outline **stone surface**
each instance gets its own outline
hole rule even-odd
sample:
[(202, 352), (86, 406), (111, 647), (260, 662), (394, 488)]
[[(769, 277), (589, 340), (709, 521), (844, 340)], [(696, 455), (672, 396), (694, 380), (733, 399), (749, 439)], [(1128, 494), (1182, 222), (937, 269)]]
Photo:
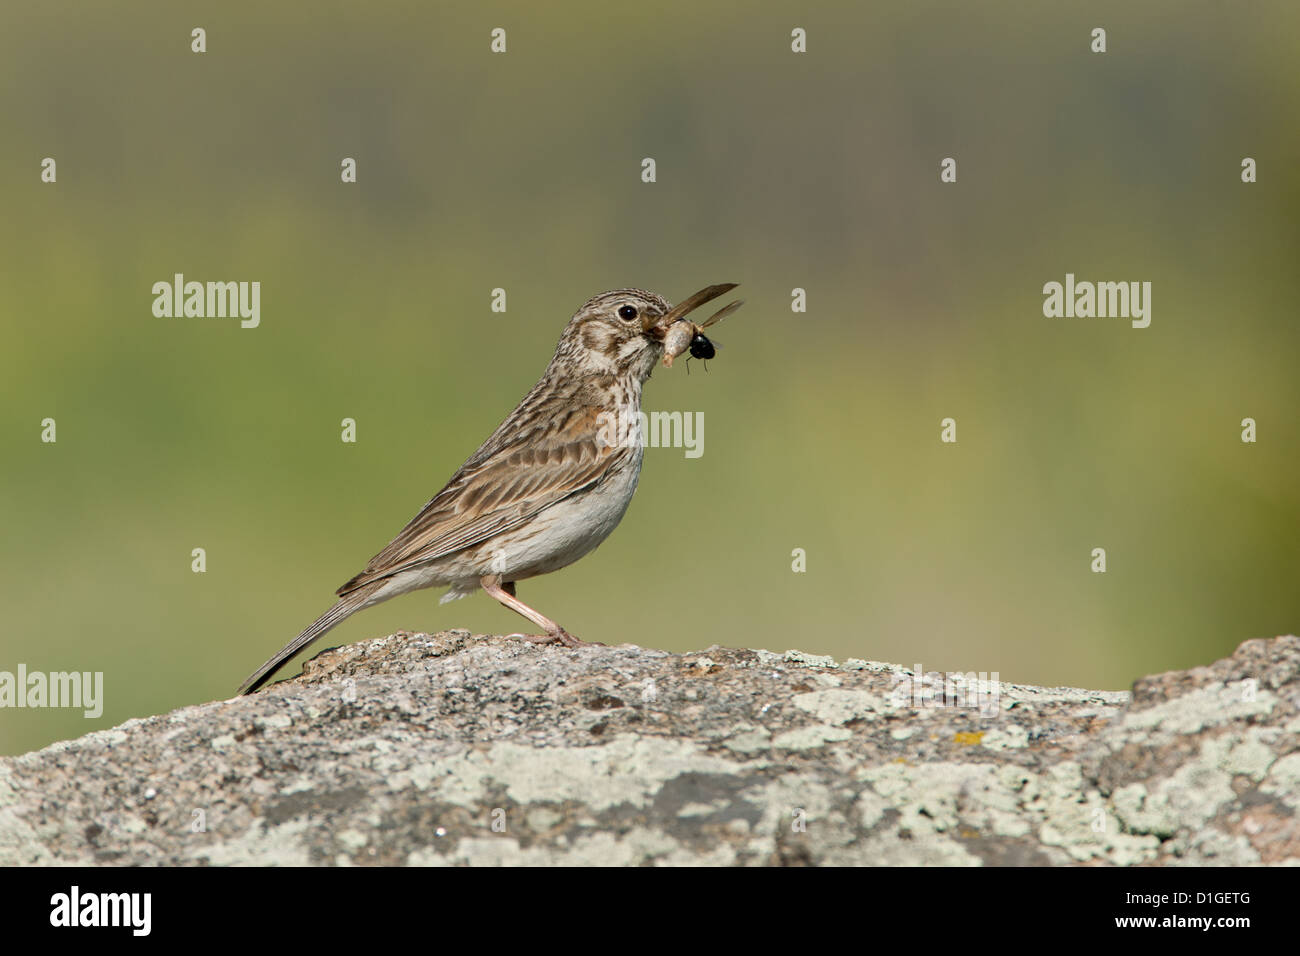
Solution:
[(434, 635), (404, 633), (325, 652), (306, 665), (304, 676), (247, 698), (209, 703), (142, 720), (0, 762), (0, 864), (748, 864), (1139, 865), (1300, 863), (1300, 639), (1248, 640), (1233, 656), (1210, 666), (1141, 679), (1131, 694), (996, 684), (981, 698), (954, 683), (946, 705), (907, 669), (864, 661), (720, 648), (679, 656), (630, 646), (565, 649), (450, 631)]

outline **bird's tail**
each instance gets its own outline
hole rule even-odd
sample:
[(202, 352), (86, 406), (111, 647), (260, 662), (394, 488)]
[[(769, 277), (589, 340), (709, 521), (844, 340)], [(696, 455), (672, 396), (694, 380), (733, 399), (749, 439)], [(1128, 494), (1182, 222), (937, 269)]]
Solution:
[(370, 586), (351, 592), (304, 630), (293, 640), (277, 652), (248, 677), (239, 688), (236, 696), (252, 693), (261, 687), (286, 663), (295, 655), (354, 613), (369, 605), (376, 587)]

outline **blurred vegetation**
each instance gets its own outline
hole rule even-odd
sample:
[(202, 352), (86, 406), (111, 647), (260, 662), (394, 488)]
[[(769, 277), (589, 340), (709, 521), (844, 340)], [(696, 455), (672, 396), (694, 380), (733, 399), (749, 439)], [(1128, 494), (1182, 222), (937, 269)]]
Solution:
[[(672, 0), (634, 9), (591, 3), (453, 10), (430, 4), (9, 4), (0, 12), (3, 232), (0, 236), (0, 446), (3, 450), (0, 669), (105, 671), (107, 706), (97, 722), (70, 711), (0, 711), (0, 752), (18, 752), (133, 717), (222, 696), (313, 617), (472, 452), (538, 377), (571, 311), (598, 290), (634, 284), (679, 300), (708, 282), (739, 281), (748, 306), (718, 329), (719, 359), (655, 373), (647, 408), (705, 412), (705, 455), (649, 449), (640, 490), (623, 525), (592, 558), (521, 587), (523, 597), (585, 638), (687, 651), (717, 642), (991, 672), (1022, 682), (1122, 689), (1140, 674), (1210, 662), (1248, 638), (1295, 631), (1300, 600), (1296, 282), (1300, 6), (1285, 2), (1050, 5), (698, 5)], [(516, 630), (520, 620), (483, 596), (441, 607), (429, 590), (354, 616), (317, 648), (406, 629)], [(1083, 279), (1152, 281), (1153, 323), (1042, 317), (1042, 285), (1069, 272)], [(195, 280), (260, 280), (262, 323), (153, 317), (151, 285), (178, 271)], [(357, 157), (360, 183), (339, 183), (342, 157)], [(792, 26), (808, 29), (809, 53), (789, 53)], [(1090, 54), (1088, 33), (1106, 26), (1110, 52)], [(508, 29), (508, 54), (487, 52), (494, 26)], [(1089, 573), (1091, 548), (1107, 548), (1109, 573)], [(1259, 184), (1239, 182), (1245, 155), (1259, 160)], [(57, 158), (58, 185), (38, 182), (44, 156)], [(958, 445), (937, 441), (945, 416), (958, 420)], [(938, 182), (944, 156), (958, 158), (958, 183)], [(506, 287), (510, 311), (490, 313), (489, 291)], [(343, 417), (359, 421), (356, 446), (338, 440)], [(1259, 421), (1258, 444), (1238, 440), (1243, 417)], [(58, 419), (58, 444), (38, 441), (44, 417)], [(808, 289), (807, 315), (789, 311), (793, 287)], [(643, 156), (657, 159), (658, 183), (639, 182)], [(190, 29), (202, 25), (209, 52), (190, 53)], [(207, 573), (190, 572), (192, 548), (207, 549)], [(807, 573), (791, 573), (791, 549), (807, 549)]]

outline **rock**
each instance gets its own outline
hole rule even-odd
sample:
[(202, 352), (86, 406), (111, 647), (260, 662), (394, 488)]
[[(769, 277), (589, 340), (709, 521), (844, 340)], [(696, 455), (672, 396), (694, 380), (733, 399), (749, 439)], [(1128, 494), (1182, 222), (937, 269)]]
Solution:
[(893, 665), (717, 647), (683, 656), (629, 646), (565, 649), (455, 631), (431, 635), (405, 632), (324, 652), (306, 665), (303, 676), (248, 697), (185, 708), (0, 761), (0, 864), (749, 864), (1294, 864), (1300, 861), (1300, 747), (1300, 640), (1293, 636), (1244, 642), (1233, 656), (1207, 667), (1143, 678), (1130, 694), (1000, 684), (952, 683), (947, 705), (925, 697), (934, 689)]

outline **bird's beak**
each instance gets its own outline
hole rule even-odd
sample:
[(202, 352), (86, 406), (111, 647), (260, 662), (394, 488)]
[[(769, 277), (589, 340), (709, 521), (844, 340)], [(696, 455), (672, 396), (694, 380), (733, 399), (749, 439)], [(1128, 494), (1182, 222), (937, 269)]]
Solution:
[(671, 325), (702, 305), (719, 297), (738, 286), (736, 283), (723, 283), (709, 286), (697, 292), (658, 318), (649, 317), (643, 318), (643, 332), (662, 340)]

